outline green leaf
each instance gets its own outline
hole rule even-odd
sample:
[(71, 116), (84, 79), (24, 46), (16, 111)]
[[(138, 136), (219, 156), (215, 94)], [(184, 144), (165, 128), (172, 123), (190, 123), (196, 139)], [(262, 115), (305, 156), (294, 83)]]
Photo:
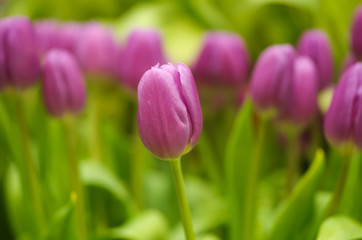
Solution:
[(339, 215), (337, 216), (331, 217), (325, 220), (323, 223), (319, 232), (317, 240), (342, 240), (361, 239), (362, 237), (362, 227), (361, 223), (354, 221), (354, 220), (343, 215)]
[(243, 233), (243, 229), (239, 226), (245, 226), (245, 220), (243, 216), (245, 212), (246, 191), (248, 183), (247, 178), (250, 167), (250, 161), (252, 158), (254, 146), (253, 124), (252, 113), (252, 104), (250, 99), (246, 99), (242, 108), (237, 115), (235, 122), (232, 128), (230, 137), (227, 144), (225, 158), (226, 164), (227, 190), (229, 205), (231, 239), (240, 239)]
[(313, 216), (314, 208), (314, 198), (320, 184), (325, 168), (325, 159), (323, 150), (318, 150), (312, 165), (307, 172), (298, 183), (294, 190), (287, 200), (285, 204), (281, 206), (274, 225), (270, 234), (269, 239), (287, 240), (292, 239), (300, 233), (309, 222)]
[(80, 173), (81, 179), (84, 185), (89, 186), (93, 186), (98, 187), (104, 189), (108, 191), (115, 197), (120, 201), (126, 204), (128, 211), (133, 212), (135, 209), (134, 203), (133, 203), (126, 187), (124, 183), (119, 179), (110, 171), (102, 165), (93, 161), (82, 161), (80, 165)]
[(74, 223), (70, 220), (75, 220), (73, 219), (72, 218), (72, 214), (74, 209), (74, 205), (70, 199), (69, 202), (59, 209), (54, 213), (49, 226), (49, 232), (47, 238), (48, 239), (68, 239), (72, 237), (74, 238), (74, 231), (70, 231), (73, 229)]

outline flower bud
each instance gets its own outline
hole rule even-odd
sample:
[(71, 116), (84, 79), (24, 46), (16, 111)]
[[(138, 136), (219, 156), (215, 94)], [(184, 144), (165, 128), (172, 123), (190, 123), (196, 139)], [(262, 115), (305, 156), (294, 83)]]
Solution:
[(73, 54), (75, 54), (76, 48), (77, 42), (78, 44), (78, 39), (82, 36), (83, 32), (83, 25), (77, 23), (69, 22), (71, 23), (66, 23), (59, 26), (58, 30), (58, 34), (59, 48), (64, 49), (72, 53)]
[(238, 34), (222, 32), (210, 32), (205, 37), (204, 44), (197, 60), (193, 67), (194, 74), (197, 81), (213, 85), (239, 85), (246, 81), (250, 66), (249, 54), (248, 53), (243, 40)]
[(200, 137), (202, 129), (202, 114), (197, 91), (192, 74), (188, 67), (179, 62), (176, 66), (169, 64), (153, 67), (143, 75), (138, 86), (138, 127), (140, 136), (144, 144), (153, 154), (162, 159), (173, 159), (178, 157), (192, 149)]
[(279, 109), (286, 109), (289, 99), (291, 83), (291, 77), (294, 60), (296, 56), (296, 52), (292, 46), (288, 44), (283, 45), (275, 45), (268, 48), (262, 53), (257, 62), (252, 75), (250, 90), (253, 101), (258, 108), (262, 110)]
[(356, 9), (352, 25), (351, 34), (351, 43), (353, 52), (359, 57), (362, 57), (362, 5), (361, 5)]
[(38, 53), (43, 54), (53, 48), (58, 48), (60, 47), (59, 40), (59, 35), (58, 26), (56, 22), (49, 20), (45, 20), (47, 21), (40, 21), (35, 23), (34, 25), (36, 38), (37, 48)]
[(343, 74), (334, 92), (331, 104), (325, 116), (324, 125), (324, 131), (328, 141), (334, 145), (338, 146), (344, 143), (353, 142), (358, 148), (362, 148), (362, 63), (356, 63), (345, 72)]
[(45, 62), (43, 72), (43, 91), (45, 106), (49, 113), (54, 116), (60, 117), (67, 112), (76, 113), (80, 112), (84, 107), (86, 95), (83, 76), (79, 67), (74, 57), (68, 52), (64, 50), (53, 49), (48, 52), (45, 57)]
[(6, 29), (5, 25), (3, 21), (0, 21), (0, 90), (4, 88), (5, 88), (8, 83), (7, 69), (6, 64), (6, 58), (4, 45), (4, 41), (6, 30)]
[(253, 73), (251, 85), (251, 95), (256, 106), (262, 110), (275, 110), (276, 114), (280, 120), (290, 122), (296, 124), (302, 124), (307, 122), (317, 113), (317, 73), (315, 65), (309, 57), (303, 56), (296, 56), (294, 49), (289, 45), (277, 45), (269, 48), (262, 54), (258, 61)]
[(116, 66), (118, 59), (118, 52), (119, 50), (116, 43), (113, 38), (111, 32), (107, 29), (99, 24), (95, 23), (90, 23), (84, 27), (75, 48), (75, 54), (83, 70), (87, 72), (111, 76), (115, 75)]
[(123, 59), (121, 67), (121, 74), (122, 78), (126, 85), (136, 90), (139, 82), (144, 72), (153, 66), (158, 63), (162, 64), (166, 62), (165, 59), (162, 48), (162, 40), (160, 35), (158, 31), (152, 30), (136, 30), (131, 33), (128, 39), (124, 54), (123, 55)]
[(342, 73), (349, 69), (349, 67), (350, 67), (356, 63), (358, 62), (358, 58), (355, 54), (351, 53), (349, 54), (345, 57), (345, 58), (343, 62), (342, 69)]
[(319, 90), (323, 89), (329, 85), (330, 83), (333, 71), (333, 62), (332, 53), (329, 40), (327, 36), (323, 31), (319, 30), (311, 30), (305, 32), (300, 39), (298, 45), (298, 49), (300, 54), (310, 57), (314, 61), (318, 74), (318, 88)]
[(14, 17), (3, 20), (1, 29), (2, 55), (2, 60), (1, 67), (3, 68), (1, 71), (2, 78), (7, 79), (8, 84), (20, 88), (25, 88), (34, 84), (38, 78), (40, 69), (39, 60), (37, 53), (35, 36), (33, 26), (27, 18), (23, 17)]

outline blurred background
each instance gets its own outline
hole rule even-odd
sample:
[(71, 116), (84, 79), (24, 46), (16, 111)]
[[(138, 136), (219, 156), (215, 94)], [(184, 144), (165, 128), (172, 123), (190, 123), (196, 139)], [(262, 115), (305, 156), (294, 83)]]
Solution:
[[(134, 0), (104, 0), (100, 1), (78, 0), (0, 0), (0, 16), (24, 15), (35, 21), (39, 20), (54, 19), (60, 22), (79, 22), (98, 21), (110, 27), (120, 46), (124, 45), (129, 33), (136, 28), (154, 27), (159, 29), (163, 37), (164, 51), (169, 61), (192, 65), (199, 53), (204, 33), (210, 30), (232, 31), (240, 34), (244, 39), (253, 63), (266, 47), (278, 43), (290, 43), (295, 46), (301, 34), (307, 29), (318, 28), (325, 30), (331, 41), (334, 59), (334, 83), (339, 79), (342, 61), (349, 51), (350, 45), (349, 41), (351, 20), (354, 10), (360, 1), (356, 0), (341, 1), (337, 0), (194, 0), (156, 1)], [(94, 91), (90, 94), (101, 94), (103, 97), (100, 104), (104, 107), (97, 114), (101, 116), (100, 138), (93, 143), (91, 139), (93, 133), (90, 127), (92, 123), (92, 101), (88, 106), (80, 121), (77, 131), (79, 138), (78, 156), (82, 159), (81, 176), (83, 183), (87, 188), (89, 224), (94, 231), (94, 239), (182, 239), (182, 230), (172, 183), (172, 177), (167, 163), (156, 159), (140, 144), (135, 130), (136, 104), (134, 96), (126, 91), (118, 93), (114, 86), (102, 86), (101, 93)], [(34, 154), (37, 158), (42, 192), (49, 223), (54, 234), (50, 239), (74, 239), (74, 233), (67, 232), (72, 206), (69, 196), (69, 183), (65, 157), (62, 127), (56, 119), (49, 119), (40, 101), (38, 89), (28, 93), (27, 109), (29, 130), (33, 140), (32, 144)], [(194, 152), (187, 156), (183, 162), (190, 201), (196, 228), (204, 235), (205, 239), (226, 239), (227, 205), (224, 198), (223, 179), (223, 173), (215, 173), (215, 169), (206, 169), (204, 158), (211, 158), (212, 151), (204, 144), (196, 147)], [(33, 214), (28, 209), (26, 194), (22, 194), (18, 173), (11, 162), (13, 157), (7, 143), (11, 141), (19, 146), (17, 133), (14, 129), (13, 116), (4, 107), (0, 112), (2, 123), (0, 130), (0, 239), (32, 239), (28, 236), (23, 234), (32, 220), (26, 216)], [(272, 215), (271, 209), (275, 209), (277, 197), (269, 198), (281, 186), (280, 179), (275, 174), (281, 165), (279, 146), (271, 146), (274, 150), (271, 163), (263, 168), (264, 181), (276, 182), (275, 186), (263, 186), (266, 196), (262, 196), (264, 227), (260, 234), (270, 231)], [(143, 178), (140, 202), (133, 199), (131, 192), (135, 189), (131, 161), (135, 157), (146, 159), (141, 171)], [(331, 190), (336, 179), (338, 164), (328, 172), (326, 179), (334, 179), (332, 183), (328, 180), (324, 182), (324, 189)], [(90, 160), (89, 152), (94, 146), (101, 146), (102, 158), (100, 168), (96, 159)], [(8, 100), (1, 98), (3, 105), (9, 105)], [(225, 143), (225, 138), (217, 141)], [(90, 84), (89, 89), (97, 88)], [(222, 155), (215, 154), (214, 158)], [(211, 181), (213, 173), (215, 178)]]

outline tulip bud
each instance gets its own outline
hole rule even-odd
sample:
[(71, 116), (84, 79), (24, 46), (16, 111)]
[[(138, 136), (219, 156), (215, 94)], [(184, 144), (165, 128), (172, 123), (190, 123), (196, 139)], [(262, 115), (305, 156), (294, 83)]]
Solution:
[(1, 33), (2, 51), (1, 61), (0, 59), (2, 69), (1, 78), (7, 79), (8, 84), (20, 88), (25, 88), (34, 84), (38, 78), (40, 69), (36, 46), (35, 36), (33, 27), (28, 19), (23, 17), (15, 17), (6, 19), (1, 23), (2, 27)]
[(333, 69), (333, 64), (332, 53), (329, 40), (327, 36), (323, 31), (319, 30), (311, 30), (305, 32), (302, 36), (299, 41), (298, 48), (300, 54), (310, 57), (314, 61), (318, 74), (318, 89), (321, 90), (328, 86), (331, 80)]
[(356, 63), (347, 70), (342, 76), (334, 92), (331, 104), (325, 116), (324, 125), (324, 131), (328, 141), (334, 145), (338, 146), (344, 143), (353, 142), (358, 148), (362, 148), (362, 63)]
[(4, 41), (6, 30), (6, 29), (5, 25), (3, 21), (0, 21), (0, 90), (6, 87), (8, 80), (6, 62), (6, 58), (4, 45)]
[(286, 109), (289, 100), (291, 83), (290, 79), (292, 73), (293, 63), (296, 56), (296, 52), (292, 46), (288, 44), (283, 45), (275, 45), (268, 48), (262, 53), (257, 62), (252, 75), (250, 90), (253, 101), (258, 108), (262, 110), (279, 109)]
[(80, 112), (84, 107), (86, 95), (83, 76), (79, 67), (74, 57), (68, 52), (63, 50), (53, 49), (48, 52), (45, 57), (45, 62), (43, 72), (43, 91), (45, 106), (49, 113), (54, 116), (60, 117), (67, 112), (76, 113)]
[(354, 19), (352, 24), (351, 35), (351, 43), (353, 51), (358, 57), (362, 57), (362, 5), (360, 5), (355, 12)]
[(121, 67), (121, 75), (126, 85), (136, 90), (139, 82), (142, 76), (146, 70), (158, 63), (162, 64), (166, 62), (163, 54), (162, 45), (162, 40), (160, 35), (157, 31), (153, 30), (136, 30), (131, 33), (128, 39), (124, 54), (123, 55), (123, 59)]
[(59, 25), (58, 34), (59, 48), (67, 50), (73, 54), (75, 54), (76, 50), (76, 47), (79, 40), (83, 33), (83, 25), (76, 23), (67, 23), (60, 26)]
[(351, 53), (349, 54), (348, 54), (344, 60), (342, 67), (342, 73), (349, 69), (349, 67), (350, 67), (356, 63), (358, 62), (358, 58), (355, 54)]
[(153, 154), (162, 159), (174, 159), (191, 150), (199, 139), (202, 129), (202, 114), (197, 91), (192, 74), (188, 67), (179, 62), (176, 66), (169, 64), (153, 67), (143, 75), (138, 86), (138, 127), (140, 136), (144, 144)]
[(107, 75), (114, 76), (115, 74), (116, 66), (118, 58), (118, 52), (119, 50), (116, 44), (110, 31), (99, 24), (92, 23), (85, 26), (80, 36), (75, 49), (75, 54), (81, 66), (84, 71), (103, 75)]
[(37, 46), (37, 49), (40, 54), (43, 54), (53, 48), (58, 48), (60, 47), (59, 42), (59, 35), (58, 26), (56, 22), (47, 20), (48, 21), (44, 21), (36, 22), (34, 26), (35, 30)]
[(197, 60), (193, 67), (194, 74), (197, 81), (213, 85), (239, 85), (246, 81), (250, 66), (249, 54), (248, 53), (243, 40), (238, 34), (221, 32), (210, 32), (205, 37), (204, 44)]

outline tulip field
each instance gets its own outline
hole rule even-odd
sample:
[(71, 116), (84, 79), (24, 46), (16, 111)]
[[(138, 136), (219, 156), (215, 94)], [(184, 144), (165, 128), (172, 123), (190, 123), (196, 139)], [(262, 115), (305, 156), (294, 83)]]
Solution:
[(311, 0), (204, 0), (156, 1), (104, 0), (100, 1), (68, 0), (2, 0), (0, 4), (0, 239), (9, 240), (274, 240), (362, 240), (362, 4), (356, 0), (343, 1)]

